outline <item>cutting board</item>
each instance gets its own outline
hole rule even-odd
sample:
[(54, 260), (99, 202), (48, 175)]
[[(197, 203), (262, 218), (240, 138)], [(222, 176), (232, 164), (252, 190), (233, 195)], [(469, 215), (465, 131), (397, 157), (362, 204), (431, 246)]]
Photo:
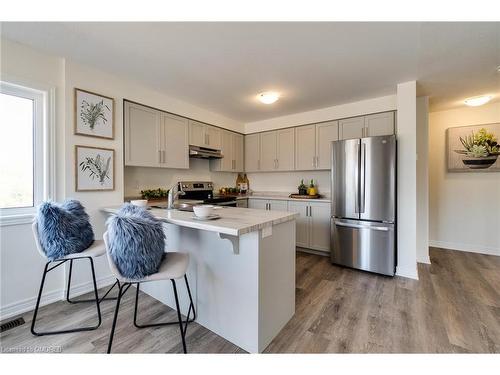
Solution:
[(315, 195), (308, 195), (294, 194), (290, 194), (290, 196), (289, 197), (293, 199), (319, 199), (321, 196), (319, 194)]

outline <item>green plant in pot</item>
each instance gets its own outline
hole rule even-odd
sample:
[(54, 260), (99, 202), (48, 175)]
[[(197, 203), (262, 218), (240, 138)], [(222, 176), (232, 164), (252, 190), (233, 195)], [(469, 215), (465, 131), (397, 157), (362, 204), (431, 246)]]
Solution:
[(464, 148), (463, 150), (455, 150), (456, 153), (463, 155), (462, 161), (468, 168), (475, 169), (484, 169), (488, 168), (495, 163), (500, 153), (500, 147), (494, 134), (481, 127), (478, 133), (471, 132), (473, 134), (459, 138)]
[(298, 187), (299, 194), (302, 195), (307, 195), (307, 187), (304, 183), (304, 180), (302, 178), (301, 183)]
[(140, 194), (141, 192), (142, 199), (153, 200), (159, 200), (167, 198), (168, 190), (163, 189), (159, 188), (157, 189), (151, 189), (141, 190)]

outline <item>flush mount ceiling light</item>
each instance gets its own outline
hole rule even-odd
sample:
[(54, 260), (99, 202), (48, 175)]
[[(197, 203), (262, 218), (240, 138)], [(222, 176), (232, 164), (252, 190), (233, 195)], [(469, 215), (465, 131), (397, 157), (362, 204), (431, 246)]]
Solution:
[(484, 96), (480, 96), (466, 99), (465, 101), (464, 99), (464, 103), (469, 106), (480, 106), (485, 104), (491, 100), (493, 96), (489, 95), (482, 95)]
[(277, 101), (279, 99), (280, 95), (278, 94), (280, 93), (268, 91), (270, 92), (264, 92), (257, 95), (259, 96), (257, 96), (260, 101), (265, 104), (271, 104)]

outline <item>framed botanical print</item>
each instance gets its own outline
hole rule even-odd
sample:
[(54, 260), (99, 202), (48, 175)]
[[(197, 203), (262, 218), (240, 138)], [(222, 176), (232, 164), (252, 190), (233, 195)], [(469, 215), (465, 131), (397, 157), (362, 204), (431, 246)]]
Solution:
[(74, 110), (75, 114), (74, 123), (74, 134), (109, 139), (114, 139), (114, 99), (106, 96), (77, 88), (74, 89)]
[(76, 191), (97, 191), (114, 190), (114, 167), (115, 163), (114, 158), (114, 150), (112, 149), (75, 145), (75, 185)]

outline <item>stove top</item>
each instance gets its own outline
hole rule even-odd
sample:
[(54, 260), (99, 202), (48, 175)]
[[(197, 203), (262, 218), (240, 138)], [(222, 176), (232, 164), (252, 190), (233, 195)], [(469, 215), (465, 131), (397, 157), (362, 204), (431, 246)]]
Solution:
[(194, 181), (181, 181), (177, 184), (179, 185), (179, 190), (185, 194), (179, 196), (179, 200), (200, 200), (204, 202), (202, 203), (213, 204), (231, 202), (236, 201), (234, 197), (218, 195), (214, 195), (212, 182)]

